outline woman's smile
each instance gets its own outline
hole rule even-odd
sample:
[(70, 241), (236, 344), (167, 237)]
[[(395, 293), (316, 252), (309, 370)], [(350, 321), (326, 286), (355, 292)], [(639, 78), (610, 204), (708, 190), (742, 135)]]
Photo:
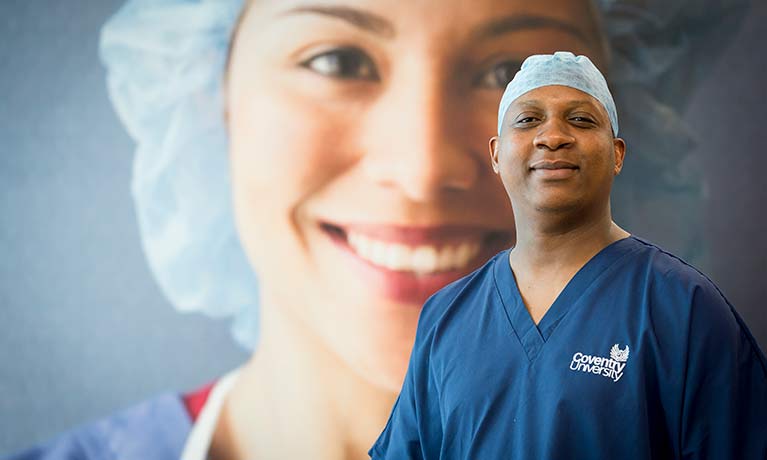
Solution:
[(369, 288), (392, 300), (419, 307), (432, 294), (441, 287), (467, 274), (488, 258), (509, 244), (514, 232), (492, 230), (475, 226), (437, 225), (426, 227), (402, 226), (383, 224), (342, 224), (325, 221), (319, 227), (343, 254)]

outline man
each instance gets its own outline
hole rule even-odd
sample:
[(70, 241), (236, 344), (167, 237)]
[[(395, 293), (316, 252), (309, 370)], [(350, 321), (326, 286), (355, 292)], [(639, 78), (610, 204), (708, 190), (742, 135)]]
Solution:
[(652, 459), (767, 459), (767, 361), (741, 319), (709, 279), (676, 257), (626, 232), (612, 221), (609, 196), (613, 180), (623, 166), (625, 143), (619, 137), (615, 106), (605, 79), (587, 57), (560, 52), (529, 57), (506, 90), (500, 105), (498, 136), (490, 140), (492, 164), (508, 192), (516, 219), (517, 245), (493, 258), (484, 267), (438, 292), (424, 305), (405, 383), (384, 431), (369, 453), (373, 459)]

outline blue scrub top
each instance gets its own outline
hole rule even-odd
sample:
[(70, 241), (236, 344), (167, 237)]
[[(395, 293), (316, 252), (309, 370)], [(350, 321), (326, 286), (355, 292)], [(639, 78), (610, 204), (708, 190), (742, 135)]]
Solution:
[(157, 397), (104, 419), (88, 424), (64, 434), (49, 442), (10, 456), (5, 460), (165, 460), (178, 460), (182, 453), (183, 448), (192, 426), (192, 421), (180, 395), (168, 393)]
[(434, 294), (423, 308), (405, 382), (384, 431), (370, 451), (372, 459), (659, 459), (767, 459), (767, 361), (740, 317), (711, 281), (681, 260), (634, 236), (612, 243), (591, 259), (571, 280), (536, 327), (521, 298), (509, 261), (509, 250), (500, 253), (480, 269)]

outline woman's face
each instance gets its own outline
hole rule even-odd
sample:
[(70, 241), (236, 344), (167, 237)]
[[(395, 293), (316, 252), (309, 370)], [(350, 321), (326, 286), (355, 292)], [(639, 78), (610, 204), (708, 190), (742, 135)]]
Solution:
[(567, 50), (600, 58), (592, 20), (586, 1), (556, 0), (530, 2), (503, 0), (365, 0), (313, 1), (253, 1), (242, 19), (235, 38), (229, 68), (227, 94), (234, 201), (239, 233), (260, 282), (265, 309), (276, 308), (371, 382), (396, 391), (402, 383), (421, 305), (438, 288), (472, 271), (514, 241), (514, 219), (503, 187), (492, 171), (486, 152), (487, 139), (495, 134), (497, 109), (502, 91), (525, 57), (531, 54)]

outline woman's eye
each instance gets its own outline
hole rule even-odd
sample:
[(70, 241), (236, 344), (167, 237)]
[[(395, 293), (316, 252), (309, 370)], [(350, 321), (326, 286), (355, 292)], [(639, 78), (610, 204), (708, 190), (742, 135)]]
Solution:
[(477, 81), (478, 85), (487, 88), (500, 89), (504, 89), (513, 78), (521, 66), (521, 62), (514, 60), (508, 60), (496, 64), (491, 68), (480, 76)]
[(320, 74), (325, 76), (344, 79), (378, 80), (378, 73), (371, 59), (363, 52), (356, 48), (339, 48), (333, 50), (324, 52), (314, 56), (301, 63), (302, 66)]

